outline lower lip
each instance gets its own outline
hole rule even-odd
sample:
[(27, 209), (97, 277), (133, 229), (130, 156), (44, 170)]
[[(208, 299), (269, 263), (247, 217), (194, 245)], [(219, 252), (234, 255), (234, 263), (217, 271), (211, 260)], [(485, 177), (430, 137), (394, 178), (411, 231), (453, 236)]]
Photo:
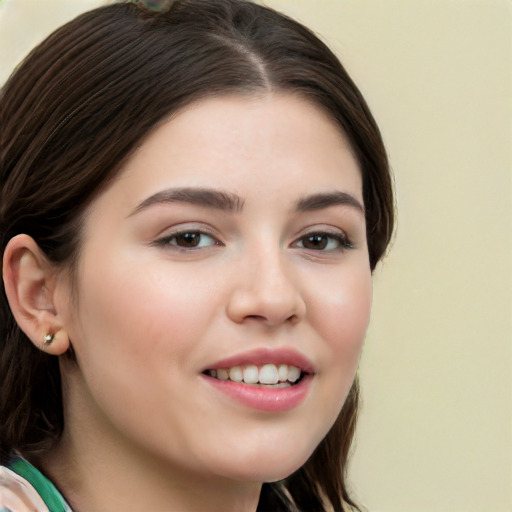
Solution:
[(309, 391), (312, 379), (312, 375), (305, 375), (298, 384), (284, 388), (273, 388), (257, 385), (253, 385), (236, 382), (228, 380), (222, 380), (203, 375), (202, 376), (207, 382), (217, 390), (226, 395), (251, 408), (263, 411), (274, 412), (288, 411), (300, 405), (305, 399)]

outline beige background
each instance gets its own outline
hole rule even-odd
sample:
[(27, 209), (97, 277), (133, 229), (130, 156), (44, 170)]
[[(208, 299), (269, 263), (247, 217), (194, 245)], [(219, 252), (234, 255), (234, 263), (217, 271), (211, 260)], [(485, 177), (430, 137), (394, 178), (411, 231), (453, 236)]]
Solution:
[[(512, 512), (512, 64), (512, 2), (508, 0), (270, 0), (266, 3), (294, 15), (316, 30), (335, 48), (368, 100), (381, 127), (395, 173), (399, 218), (393, 251), (375, 274), (374, 314), (360, 370), (365, 401), (353, 460), (352, 485), (359, 499), (374, 512)], [(4, 80), (17, 60), (37, 41), (72, 15), (102, 2), (91, 0), (5, 0), (0, 8), (0, 82)]]

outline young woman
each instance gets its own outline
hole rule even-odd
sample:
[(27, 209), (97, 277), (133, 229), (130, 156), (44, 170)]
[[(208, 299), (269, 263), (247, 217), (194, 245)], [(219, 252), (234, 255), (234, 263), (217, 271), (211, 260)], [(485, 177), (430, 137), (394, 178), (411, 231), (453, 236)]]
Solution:
[(331, 51), (302, 25), (265, 7), (241, 0), (183, 0), (173, 3), (121, 2), (88, 12), (61, 28), (35, 49), (5, 84), (0, 99), (0, 245), (4, 260), (1, 300), (0, 505), (6, 510), (97, 511), (317, 511), (357, 509), (346, 489), (346, 464), (356, 419), (358, 396), (355, 375), (369, 319), (371, 303), (371, 273), (386, 249), (393, 229), (393, 201), (389, 168), (379, 131), (361, 95)]

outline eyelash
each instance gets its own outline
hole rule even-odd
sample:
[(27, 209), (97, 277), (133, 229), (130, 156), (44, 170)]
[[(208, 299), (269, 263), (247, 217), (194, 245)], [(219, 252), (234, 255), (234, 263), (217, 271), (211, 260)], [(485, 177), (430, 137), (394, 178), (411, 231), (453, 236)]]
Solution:
[[(224, 245), (219, 241), (210, 233), (199, 230), (184, 230), (165, 237), (155, 241), (155, 245), (162, 247), (172, 247), (176, 250), (187, 251), (192, 251), (208, 247)], [(355, 248), (350, 241), (344, 234), (338, 233), (324, 232), (312, 232), (302, 236), (295, 241), (292, 246), (316, 252), (331, 252), (342, 251)], [(199, 241), (198, 245), (187, 246), (179, 245), (175, 242), (181, 237), (185, 237), (189, 235), (195, 237), (199, 237)], [(321, 248), (309, 248), (304, 246), (304, 240), (312, 241), (315, 237), (317, 239), (315, 243), (327, 240), (325, 246)], [(213, 242), (203, 246), (200, 245), (202, 237), (208, 237)], [(327, 248), (332, 241), (336, 242), (336, 247), (332, 248)], [(302, 246), (298, 245), (302, 242)]]

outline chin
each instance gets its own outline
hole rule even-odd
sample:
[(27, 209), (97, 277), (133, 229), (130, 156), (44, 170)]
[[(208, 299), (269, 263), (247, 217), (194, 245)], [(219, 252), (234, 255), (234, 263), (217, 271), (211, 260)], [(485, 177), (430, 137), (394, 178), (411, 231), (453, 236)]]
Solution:
[(230, 464), (230, 467), (225, 467), (224, 476), (235, 480), (265, 483), (269, 483), (278, 481), (288, 477), (302, 467), (310, 457), (311, 453), (305, 453), (301, 454), (297, 453), (290, 454), (278, 453), (274, 452), (267, 457), (262, 452), (253, 458), (248, 458), (241, 460), (235, 465)]

